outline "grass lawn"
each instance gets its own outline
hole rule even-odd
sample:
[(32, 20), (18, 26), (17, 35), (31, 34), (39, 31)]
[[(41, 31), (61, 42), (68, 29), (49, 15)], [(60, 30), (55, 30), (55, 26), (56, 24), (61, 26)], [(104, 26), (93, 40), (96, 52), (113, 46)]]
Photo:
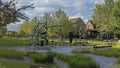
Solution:
[(86, 54), (84, 53), (90, 54), (94, 54), (104, 56), (110, 57), (114, 57), (118, 59), (117, 67), (120, 68), (120, 46), (118, 44), (117, 46), (113, 46), (112, 48), (107, 50), (103, 50), (99, 51), (100, 50), (90, 51), (86, 50), (78, 51), (73, 51), (74, 54)]
[(4, 61), (0, 61), (0, 64), (1, 62), (2, 66), (5, 66), (2, 68), (30, 68), (30, 66), (47, 66), (49, 68), (60, 68), (53, 64), (29, 64), (25, 63), (13, 62)]
[(15, 59), (20, 59), (20, 60), (24, 59), (24, 53), (17, 51), (12, 50), (2, 49), (0, 47), (0, 57), (2, 58)]
[(28, 44), (27, 39), (28, 38), (19, 38), (7, 37), (0, 37), (0, 46), (18, 46), (27, 45)]
[[(89, 57), (88, 57), (81, 55), (70, 56), (57, 53), (56, 52), (56, 57), (57, 59), (67, 63), (69, 68), (99, 68), (99, 65), (94, 62), (96, 61), (94, 61)], [(87, 62), (86, 63), (86, 61), (87, 61)]]

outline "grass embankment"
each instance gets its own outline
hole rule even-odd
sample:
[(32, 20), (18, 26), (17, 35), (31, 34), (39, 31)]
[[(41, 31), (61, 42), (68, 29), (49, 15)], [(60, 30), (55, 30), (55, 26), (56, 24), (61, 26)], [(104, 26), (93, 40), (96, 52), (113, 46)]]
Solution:
[(28, 44), (27, 39), (28, 38), (20, 38), (8, 37), (0, 37), (0, 46), (18, 46), (27, 45)]
[(60, 68), (53, 64), (30, 64), (17, 62), (12, 62), (4, 61), (0, 61), (1, 66), (0, 67), (1, 68), (1, 67), (4, 68), (30, 68), (32, 66), (46, 66), (48, 68)]
[(25, 54), (27, 55), (25, 56), (29, 56), (34, 62), (39, 63), (43, 63), (41, 64), (45, 63), (49, 63), (49, 64), (53, 63), (53, 61), (55, 57), (59, 60), (67, 63), (69, 67), (70, 68), (99, 68), (99, 67), (91, 58), (83, 56), (83, 55), (69, 56), (57, 53), (50, 52), (43, 54), (38, 53), (34, 52), (29, 52)]
[(120, 50), (119, 46), (113, 46), (113, 48), (106, 50), (100, 50), (90, 51), (86, 50), (78, 51), (73, 51), (74, 54), (86, 54), (84, 53), (90, 54), (94, 54), (108, 57), (114, 57), (118, 59), (118, 63), (117, 64), (118, 68), (120, 68)]
[(50, 52), (48, 52), (44, 54), (39, 53), (35, 52), (27, 52), (26, 55), (27, 56), (31, 58), (35, 63), (53, 63), (54, 57), (54, 53)]
[(0, 57), (3, 58), (13, 59), (17, 59), (21, 60), (24, 59), (24, 53), (17, 51), (11, 50), (1, 49), (0, 47)]
[(98, 41), (89, 41), (91, 40), (87, 41), (89, 45), (101, 45), (102, 46), (106, 45), (119, 46), (120, 44), (120, 42), (110, 42)]
[(30, 68), (30, 65), (28, 64), (16, 62), (12, 62), (4, 61), (0, 61), (1, 65), (2, 68)]
[[(69, 56), (61, 54), (58, 54), (57, 52), (56, 57), (57, 59), (67, 63), (68, 64), (68, 68), (99, 68), (99, 64), (98, 66), (90, 57), (88, 57), (81, 55)], [(86, 63), (86, 61), (87, 61), (87, 62)]]
[(24, 59), (24, 56), (26, 55), (30, 57), (34, 62), (37, 62), (34, 64), (29, 64), (16, 62), (2, 61), (0, 61), (0, 62), (2, 65), (1, 66), (5, 68), (30, 68), (30, 66), (44, 66), (50, 68), (59, 68), (59, 67), (53, 64), (53, 54), (49, 52), (49, 53), (44, 54), (34, 53), (31, 54), (31, 53), (24, 54), (24, 53), (16, 51), (10, 50), (0, 49), (0, 57), (4, 58), (13, 59), (14, 60), (15, 59), (19, 59), (20, 60)]
[(120, 57), (120, 49), (115, 48), (117, 49), (113, 48), (112, 49), (104, 50), (100, 50), (96, 51), (98, 50), (94, 51), (83, 50), (81, 51), (73, 51), (74, 54), (85, 54), (85, 53), (89, 54), (93, 54), (100, 55), (108, 57), (116, 57), (116, 58)]

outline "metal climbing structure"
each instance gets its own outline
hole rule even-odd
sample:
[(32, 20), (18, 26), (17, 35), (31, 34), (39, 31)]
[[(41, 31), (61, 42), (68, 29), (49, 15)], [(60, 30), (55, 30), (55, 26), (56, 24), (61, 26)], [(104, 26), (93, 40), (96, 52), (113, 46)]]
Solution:
[(41, 29), (40, 24), (44, 24), (39, 22), (40, 21), (34, 21), (36, 22), (32, 25), (34, 25), (33, 28), (33, 32), (29, 35), (28, 40), (28, 47), (29, 49), (33, 49), (34, 51), (36, 44), (37, 46), (37, 44), (39, 40), (38, 39), (41, 32)]

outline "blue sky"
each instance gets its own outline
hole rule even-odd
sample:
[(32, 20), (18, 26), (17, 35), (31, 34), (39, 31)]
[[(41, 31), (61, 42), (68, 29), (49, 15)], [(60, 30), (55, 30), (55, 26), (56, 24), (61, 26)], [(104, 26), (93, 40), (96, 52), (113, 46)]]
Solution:
[[(104, 2), (104, 0), (16, 0), (14, 1), (18, 2), (17, 7), (23, 6), (21, 5), (31, 4), (33, 3), (35, 8), (30, 10), (29, 9), (26, 11), (22, 11), (30, 18), (32, 18), (36, 16), (40, 18), (44, 15), (43, 14), (47, 12), (47, 13), (52, 14), (59, 8), (60, 8), (66, 12), (69, 17), (70, 18), (74, 18), (78, 17), (82, 18), (85, 23), (90, 19), (91, 19), (91, 17), (94, 11), (95, 4), (99, 3), (100, 4)], [(16, 23), (18, 24), (11, 24), (6, 27), (8, 27), (8, 31), (9, 30), (17, 31), (20, 25), (20, 23)], [(6, 1), (8, 0), (1, 0), (5, 2)]]

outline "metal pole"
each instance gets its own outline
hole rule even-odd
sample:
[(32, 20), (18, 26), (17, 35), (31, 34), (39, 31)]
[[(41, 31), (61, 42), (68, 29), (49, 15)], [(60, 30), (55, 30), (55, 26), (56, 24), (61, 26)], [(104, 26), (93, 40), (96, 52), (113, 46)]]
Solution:
[(47, 12), (46, 14), (46, 19), (45, 26), (46, 32), (46, 36), (45, 41), (46, 39), (46, 45), (48, 45), (48, 28), (47, 17)]

